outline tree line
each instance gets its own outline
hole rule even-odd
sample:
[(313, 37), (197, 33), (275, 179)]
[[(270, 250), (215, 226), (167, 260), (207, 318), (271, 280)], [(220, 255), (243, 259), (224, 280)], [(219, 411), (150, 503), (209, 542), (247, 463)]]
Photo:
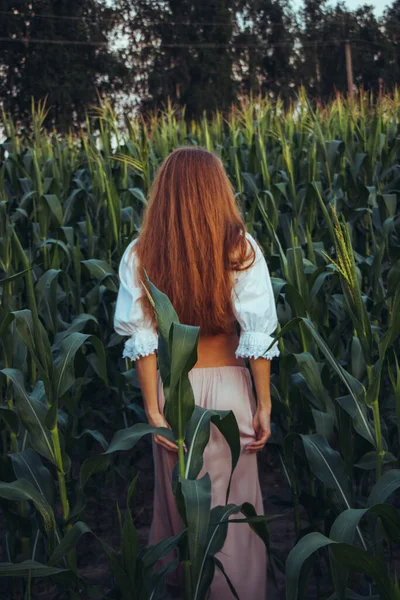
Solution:
[(0, 102), (2, 107), (24, 122), (30, 114), (32, 97), (36, 100), (46, 97), (50, 108), (47, 121), (63, 129), (82, 122), (88, 109), (96, 101), (98, 94), (146, 113), (165, 105), (169, 98), (176, 107), (184, 107), (188, 119), (216, 110), (226, 111), (240, 95), (264, 93), (287, 100), (293, 97), (299, 85), (305, 86), (311, 98), (324, 101), (337, 91), (346, 92), (348, 88), (345, 45), (350, 49), (354, 86), (377, 92), (391, 90), (400, 80), (400, 0), (396, 0), (379, 19), (370, 5), (350, 11), (342, 1), (333, 6), (325, 0), (305, 0), (300, 8), (285, 0), (127, 0), (36, 0), (0, 0)]

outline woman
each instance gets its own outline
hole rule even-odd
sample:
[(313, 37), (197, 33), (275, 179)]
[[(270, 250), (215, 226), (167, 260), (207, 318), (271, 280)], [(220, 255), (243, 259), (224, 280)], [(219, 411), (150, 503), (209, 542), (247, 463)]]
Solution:
[[(196, 404), (208, 409), (233, 410), (240, 428), (241, 454), (232, 479), (229, 503), (252, 502), (258, 514), (264, 514), (255, 453), (263, 448), (270, 435), (270, 360), (280, 354), (276, 342), (269, 350), (277, 324), (275, 302), (268, 268), (259, 246), (246, 230), (235, 200), (234, 192), (219, 157), (199, 147), (181, 147), (172, 152), (164, 161), (153, 183), (139, 238), (129, 244), (121, 261), (119, 273), (121, 283), (115, 311), (115, 331), (128, 337), (123, 355), (134, 360), (149, 423), (158, 427), (168, 427), (163, 414), (164, 394), (156, 357), (158, 338), (154, 312), (140, 282), (143, 266), (154, 285), (169, 297), (182, 323), (200, 326), (197, 363), (189, 374)], [(224, 548), (217, 555), (241, 600), (263, 600), (266, 596), (267, 557), (264, 544), (247, 524), (230, 524)], [(171, 488), (171, 473), (177, 458), (176, 445), (157, 434), (153, 439), (155, 474), (154, 513), (149, 542), (154, 544), (181, 531), (182, 524)], [(212, 483), (212, 506), (225, 503), (231, 461), (229, 447), (217, 429), (212, 424), (210, 439), (205, 451), (203, 467), (199, 477), (208, 472)], [(216, 568), (210, 596), (212, 600), (229, 600), (234, 598), (222, 573)], [(180, 588), (180, 569), (168, 581)], [(244, 359), (249, 359), (255, 387), (254, 395), (251, 377)], [(236, 321), (240, 326), (240, 337), (237, 332)]]

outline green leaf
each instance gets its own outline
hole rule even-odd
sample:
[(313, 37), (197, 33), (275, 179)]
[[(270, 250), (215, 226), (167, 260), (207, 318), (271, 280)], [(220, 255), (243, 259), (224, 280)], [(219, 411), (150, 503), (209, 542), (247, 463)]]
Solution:
[(175, 441), (174, 435), (170, 429), (162, 427), (156, 427), (143, 423), (139, 423), (127, 428), (116, 432), (107, 450), (102, 454), (111, 454), (118, 451), (129, 450), (145, 435), (150, 434), (156, 434), (161, 435), (174, 443)]
[(53, 511), (46, 499), (32, 484), (28, 479), (21, 479), (11, 483), (6, 483), (0, 482), (0, 497), (13, 501), (29, 500), (33, 502), (36, 508), (40, 513), (43, 519), (45, 531), (53, 539), (55, 535), (55, 519)]
[(299, 434), (302, 439), (309, 465), (314, 475), (329, 488), (337, 490), (346, 507), (350, 507), (351, 492), (348, 479), (345, 473), (344, 464), (339, 453), (330, 447), (325, 438), (318, 434), (309, 435)]
[(195, 479), (198, 475), (203, 465), (203, 452), (209, 440), (210, 434), (210, 424), (213, 423), (219, 430), (229, 445), (232, 459), (231, 468), (231, 474), (227, 492), (227, 501), (228, 501), (231, 478), (240, 456), (240, 435), (237, 422), (233, 411), (219, 411), (206, 409), (196, 404), (193, 413), (187, 425), (185, 438), (188, 449), (185, 464), (185, 477), (189, 479)]
[(324, 271), (317, 276), (312, 286), (310, 293), (310, 301), (313, 302), (316, 296), (322, 287), (322, 286), (327, 278), (330, 277), (336, 273), (335, 271)]
[(376, 482), (369, 495), (367, 503), (369, 507), (376, 504), (384, 503), (391, 494), (395, 491), (400, 488), (400, 469), (391, 469), (393, 470), (386, 471), (378, 481)]
[[(349, 412), (353, 418), (353, 424), (359, 433), (362, 431), (364, 435), (375, 448), (375, 439), (371, 431), (371, 428), (365, 413), (365, 409), (360, 400), (365, 401), (366, 393), (364, 386), (342, 367), (333, 356), (328, 347), (317, 331), (312, 322), (307, 318), (300, 318), (311, 333), (315, 341), (320, 349), (324, 354), (328, 362), (337, 373), (342, 381), (350, 392), (350, 396), (346, 396), (351, 402), (347, 401), (343, 408)], [(296, 320), (292, 320), (285, 328), (292, 324)], [(282, 329), (279, 335), (282, 335)]]
[[(301, 298), (302, 302), (305, 306), (309, 304), (309, 297), (308, 284), (305, 275), (303, 262), (304, 256), (303, 249), (298, 246), (294, 248), (288, 248), (286, 252), (289, 276), (289, 283), (292, 283), (293, 288), (297, 290)], [(300, 316), (298, 312), (296, 316)]]
[(395, 293), (390, 313), (390, 318), (387, 330), (380, 340), (379, 343), (379, 347), (381, 359), (385, 356), (387, 349), (396, 341), (400, 334), (400, 284), (398, 284)]
[(337, 164), (338, 160), (343, 153), (345, 148), (344, 142), (340, 140), (333, 140), (329, 141), (326, 141), (327, 151), (327, 157), (330, 171), (332, 172), (335, 168), (335, 164)]
[(102, 280), (107, 276), (111, 275), (117, 277), (112, 267), (106, 262), (102, 260), (96, 259), (91, 259), (87, 260), (80, 261), (88, 270), (93, 278), (97, 279)]
[(52, 576), (67, 571), (67, 569), (55, 568), (42, 564), (36, 561), (28, 560), (21, 563), (1, 562), (0, 565), (0, 577), (41, 577)]
[(316, 432), (322, 436), (327, 439), (328, 442), (333, 441), (334, 437), (335, 417), (330, 413), (321, 411), (314, 409), (316, 408), (311, 407), (312, 414), (315, 422)]
[(394, 217), (396, 214), (397, 202), (397, 198), (396, 194), (382, 194), (382, 197), (388, 211), (389, 216)]
[(117, 553), (116, 551), (101, 540), (98, 540), (102, 543), (103, 549), (107, 555), (110, 565), (112, 571), (116, 582), (116, 587), (120, 593), (123, 600), (132, 600), (132, 588), (131, 581), (129, 575), (125, 571), (121, 563), (121, 557), (119, 552)]
[(221, 571), (223, 574), (230, 590), (232, 595), (238, 600), (240, 600), (239, 596), (237, 594), (235, 589), (226, 572), (225, 571), (223, 564), (219, 559), (215, 558), (215, 563)]
[(136, 565), (138, 557), (139, 545), (138, 535), (135, 527), (129, 505), (132, 497), (138, 476), (136, 474), (129, 487), (127, 498), (127, 506), (124, 524), (122, 529), (121, 552), (123, 567), (128, 574), (132, 584), (132, 589), (135, 589), (135, 583)]
[(50, 506), (54, 507), (56, 499), (56, 490), (54, 480), (48, 468), (43, 465), (39, 455), (30, 448), (28, 448), (17, 453), (11, 453), (10, 457), (13, 467), (15, 475), (18, 480), (23, 479), (29, 480), (31, 483), (46, 500)]
[(269, 547), (270, 541), (270, 537), (269, 530), (267, 524), (267, 517), (261, 514), (261, 518), (257, 518), (258, 516), (253, 505), (247, 502), (240, 505), (240, 510), (245, 516), (249, 525), (254, 532), (263, 540), (266, 547)]
[(4, 406), (0, 406), (0, 420), (4, 421), (9, 431), (17, 435), (19, 430), (19, 423), (17, 414), (12, 410)]
[(66, 330), (61, 332), (57, 333), (54, 339), (53, 348), (58, 349), (60, 345), (64, 338), (68, 337), (71, 333), (76, 332), (82, 331), (88, 324), (93, 323), (98, 327), (99, 324), (97, 318), (93, 315), (85, 313), (81, 313), (80, 315), (76, 316)]
[(57, 196), (53, 194), (47, 194), (43, 196), (55, 219), (58, 226), (63, 225), (63, 212), (61, 203)]
[[(343, 368), (334, 357), (326, 343), (321, 337), (313, 324), (308, 318), (302, 317), (295, 317), (281, 329), (269, 346), (268, 350), (282, 337), (289, 331), (295, 328), (300, 322), (304, 324), (310, 332), (315, 341), (320, 349), (324, 354), (328, 362), (338, 375), (349, 391), (354, 403), (355, 412), (357, 412), (361, 421), (363, 421), (367, 430), (369, 428), (368, 423), (365, 423), (365, 418), (360, 406), (359, 397), (365, 402), (366, 392), (365, 387)], [(375, 445), (375, 441), (371, 433), (371, 442)]]
[[(195, 590), (198, 586), (201, 575), (203, 562), (206, 549), (208, 527), (209, 523), (211, 506), (211, 479), (207, 472), (201, 479), (190, 480), (179, 477), (179, 479), (185, 503), (185, 509), (187, 521), (189, 553), (190, 557), (192, 578), (192, 589)], [(196, 593), (193, 597), (196, 598)]]
[(104, 450), (108, 447), (108, 443), (104, 437), (102, 433), (97, 430), (88, 429), (84, 429), (78, 436), (74, 436), (74, 439), (80, 439), (84, 436), (87, 435), (91, 437), (102, 446), (103, 450)]
[[(378, 453), (376, 451), (372, 451), (364, 454), (358, 462), (354, 464), (354, 466), (365, 470), (372, 470), (376, 469), (376, 466), (378, 457)], [(382, 460), (382, 464), (388, 464), (396, 462), (397, 460), (395, 456), (389, 452), (384, 452)]]
[(171, 361), (171, 366), (169, 387), (165, 392), (165, 400), (164, 413), (167, 421), (171, 427), (176, 439), (184, 439), (185, 435), (185, 427), (192, 415), (195, 405), (193, 392), (188, 375), (191, 370), (197, 362), (197, 347), (199, 336), (199, 328), (183, 325), (179, 323), (173, 323), (171, 327), (169, 344)]
[(286, 577), (286, 600), (297, 600), (298, 596), (298, 584), (301, 570), (305, 561), (316, 551), (324, 547), (334, 543), (329, 538), (318, 532), (313, 532), (302, 537), (292, 549), (287, 557), (285, 569)]
[(327, 400), (329, 400), (329, 394), (322, 384), (319, 365), (314, 358), (309, 352), (305, 352), (293, 355), (296, 359), (299, 370), (302, 374), (306, 382), (316, 401), (317, 407), (319, 410), (325, 412), (327, 409)]
[(1, 372), (11, 379), (15, 390), (16, 398), (16, 407), (19, 418), (28, 432), (32, 446), (36, 451), (56, 465), (57, 464), (50, 432), (44, 424), (47, 411), (46, 405), (39, 401), (35, 400), (26, 393), (22, 373), (15, 369), (3, 369)]
[(11, 313), (14, 317), (16, 321), (16, 326), (17, 332), (23, 342), (27, 347), (32, 357), (42, 372), (46, 366), (42, 364), (37, 351), (34, 330), (31, 310), (23, 309), (25, 310), (15, 311)]
[(2, 338), (5, 334), (9, 326), (14, 319), (14, 315), (11, 313), (7, 313), (5, 317), (3, 319), (0, 324), (0, 338)]
[(333, 356), (329, 348), (317, 331), (313, 323), (307, 318), (302, 318), (301, 320), (309, 330), (315, 341), (320, 349), (324, 354), (327, 360), (332, 367), (338, 374), (341, 379), (348, 389), (353, 398), (357, 401), (359, 397), (365, 398), (365, 387), (344, 369)]
[(18, 311), (12, 313), (15, 319), (17, 332), (23, 342), (27, 347), (38, 368), (41, 375), (44, 380), (52, 379), (53, 364), (50, 345), (46, 331), (39, 319), (37, 322), (37, 328), (33, 327), (32, 311), (25, 309)]
[(163, 293), (154, 286), (148, 277), (144, 268), (143, 270), (146, 284), (142, 281), (143, 286), (152, 300), (156, 314), (159, 333), (163, 338), (168, 343), (170, 330), (173, 323), (179, 323), (179, 319), (167, 295)]
[(351, 350), (351, 371), (357, 380), (361, 381), (365, 375), (366, 371), (366, 364), (364, 356), (363, 356), (361, 344), (359, 338), (354, 335), (352, 339)]
[(129, 188), (129, 192), (136, 198), (145, 206), (147, 205), (147, 201), (145, 196), (143, 192), (140, 188)]
[(35, 294), (36, 296), (38, 309), (48, 329), (53, 333), (55, 333), (57, 326), (57, 315), (58, 311), (57, 300), (57, 295), (58, 279), (61, 277), (65, 279), (66, 277), (65, 273), (60, 269), (48, 269), (40, 278), (36, 285)]
[(297, 600), (298, 596), (298, 583), (301, 570), (304, 563), (314, 552), (328, 546), (333, 554), (338, 563), (353, 570), (362, 572), (371, 576), (381, 588), (384, 600), (393, 600), (392, 591), (392, 584), (383, 562), (357, 547), (346, 543), (339, 543), (329, 538), (318, 532), (313, 532), (303, 536), (296, 545), (290, 552), (287, 559), (285, 568), (286, 576), (286, 600)]
[(360, 520), (369, 513), (373, 513), (381, 518), (388, 534), (388, 535), (393, 542), (400, 542), (400, 518), (396, 509), (392, 504), (375, 504), (366, 508), (360, 509), (355, 509), (351, 508), (343, 511), (335, 520), (330, 531), (330, 538), (335, 541), (353, 544), (355, 536), (359, 526)]
[(83, 334), (79, 332), (73, 332), (61, 342), (59, 355), (55, 363), (55, 384), (54, 388), (57, 399), (61, 398), (70, 388), (74, 383), (76, 378), (75, 376), (74, 361), (76, 353), (84, 344), (88, 342), (92, 344), (99, 359), (103, 381), (108, 385), (107, 380), (107, 374), (105, 352), (102, 342), (95, 336), (88, 334)]
[(216, 506), (211, 510), (207, 535), (207, 541), (199, 574), (193, 594), (193, 600), (199, 600), (204, 598), (206, 593), (210, 586), (214, 575), (215, 565), (214, 560), (215, 556), (223, 547), (225, 542), (228, 529), (228, 521), (230, 516), (240, 511), (236, 505), (230, 504), (225, 506)]
[(48, 561), (49, 567), (57, 564), (65, 557), (66, 557), (69, 551), (76, 547), (82, 536), (87, 533), (93, 533), (89, 527), (85, 523), (78, 521), (67, 532), (64, 537), (54, 550), (50, 557)]
[(186, 375), (193, 368), (197, 361), (197, 348), (200, 332), (200, 328), (180, 324), (182, 323), (173, 323), (169, 334), (171, 361), (171, 367), (170, 390), (176, 387), (182, 377)]
[[(264, 542), (268, 547), (269, 543), (269, 532), (267, 524), (268, 517), (264, 515), (258, 516), (253, 506), (249, 503), (244, 503), (240, 505), (229, 504), (225, 505), (218, 505), (212, 508), (210, 515), (205, 549), (196, 586), (193, 593), (193, 600), (198, 600), (203, 599), (213, 579), (216, 554), (222, 550), (224, 545), (229, 527), (236, 527), (235, 522), (248, 523), (253, 530)], [(232, 520), (231, 517), (241, 511), (247, 518), (238, 520)]]
[(263, 205), (261, 197), (258, 200), (258, 209), (266, 226), (271, 239), (274, 240), (275, 244), (278, 249), (283, 273), (286, 279), (288, 278), (288, 268), (286, 256), (274, 226), (269, 218), (267, 213)]
[(52, 238), (48, 238), (44, 240), (39, 244), (38, 244), (37, 248), (40, 249), (47, 246), (53, 246), (54, 248), (55, 253), (58, 254), (59, 252), (59, 248), (61, 248), (65, 255), (66, 260), (70, 263), (70, 250), (68, 246), (63, 242), (60, 240)]
[(384, 562), (365, 551), (357, 547), (346, 544), (336, 544), (330, 547), (330, 551), (334, 553), (335, 559), (344, 567), (348, 567), (354, 571), (363, 573), (373, 578), (381, 590), (383, 600), (394, 600), (395, 596), (392, 581), (386, 569)]
[(304, 301), (300, 294), (294, 285), (287, 283), (285, 286), (285, 298), (292, 311), (295, 316), (301, 318), (305, 318), (307, 314), (307, 309)]
[(25, 274), (34, 269), (40, 265), (34, 265), (24, 270), (4, 278), (0, 280), (0, 287), (6, 284), (16, 281), (25, 275)]
[(148, 571), (157, 561), (170, 553), (174, 549), (175, 549), (182, 540), (187, 535), (187, 531), (188, 530), (184, 529), (178, 534), (165, 539), (154, 545), (145, 548), (141, 556), (141, 561), (143, 565), (145, 571)]
[(367, 406), (355, 400), (353, 395), (346, 395), (335, 399), (338, 404), (350, 415), (355, 431), (375, 447), (376, 445), (373, 428), (368, 418)]
[(80, 470), (80, 485), (83, 490), (92, 475), (98, 472), (102, 472), (107, 470), (110, 464), (110, 460), (108, 456), (100, 455), (101, 456), (92, 456), (86, 459), (83, 463)]

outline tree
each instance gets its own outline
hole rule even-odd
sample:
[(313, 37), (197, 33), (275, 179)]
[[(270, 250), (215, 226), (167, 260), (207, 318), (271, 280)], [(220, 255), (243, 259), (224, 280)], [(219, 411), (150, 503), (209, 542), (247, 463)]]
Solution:
[(129, 62), (137, 75), (135, 89), (143, 111), (165, 104), (168, 97), (177, 105), (186, 105), (186, 116), (190, 118), (219, 109), (226, 112), (239, 92), (245, 93), (270, 91), (286, 94), (293, 80), (293, 55), (295, 40), (294, 20), (286, 0), (211, 0), (119, 0), (119, 10), (128, 15), (125, 32), (129, 40)]
[(64, 129), (84, 119), (87, 108), (97, 100), (97, 89), (100, 94), (116, 93), (122, 87), (128, 72), (116, 53), (110, 50), (109, 38), (117, 22), (117, 14), (98, 0), (39, 0), (34, 3), (24, 0), (0, 0), (1, 25), (0, 58), (0, 95), (4, 108), (21, 120), (28, 118), (32, 99), (38, 100), (48, 96), (47, 106), (51, 107), (47, 122)]
[(303, 47), (302, 60), (299, 69), (302, 74), (302, 83), (307, 87), (310, 94), (325, 100), (336, 90), (343, 92), (347, 92), (347, 81), (345, 51), (345, 42), (349, 40), (352, 52), (352, 62), (355, 86), (367, 89), (379, 90), (379, 83), (384, 67), (384, 60), (385, 38), (379, 23), (375, 17), (372, 8), (364, 5), (355, 11), (348, 10), (343, 3), (339, 3), (334, 7), (325, 8), (326, 0), (306, 0), (303, 15), (303, 30), (300, 34), (300, 40)]
[(400, 84), (400, 54), (399, 50), (400, 46), (400, 0), (396, 0), (392, 5), (385, 13), (383, 19), (383, 23), (386, 36), (386, 42), (387, 46), (386, 53), (386, 59), (384, 77), (384, 84), (390, 88), (395, 83)]
[(245, 92), (267, 92), (287, 96), (295, 80), (294, 65), (296, 30), (296, 20), (287, 2), (275, 0), (245, 0), (240, 3), (238, 17), (241, 27), (235, 37), (236, 52), (235, 57), (235, 67), (236, 73), (240, 80), (241, 88)]
[(129, 38), (129, 54), (130, 63), (135, 72), (135, 91), (139, 98), (142, 110), (158, 107), (166, 104), (168, 97), (177, 105), (186, 105), (186, 113), (188, 118), (199, 116), (205, 111), (209, 114), (217, 108), (223, 110), (229, 107), (234, 97), (235, 88), (232, 76), (232, 53), (231, 44), (233, 25), (232, 0), (204, 0), (197, 2), (190, 0), (121, 0), (117, 7), (127, 16), (125, 32)]
[(322, 33), (321, 28), (324, 16), (323, 7), (327, 0), (304, 0), (304, 8), (302, 12), (303, 22), (302, 27), (299, 32), (299, 35), (302, 46), (300, 61), (297, 65), (301, 83), (304, 85), (318, 97), (321, 95), (321, 72), (319, 51), (322, 40)]

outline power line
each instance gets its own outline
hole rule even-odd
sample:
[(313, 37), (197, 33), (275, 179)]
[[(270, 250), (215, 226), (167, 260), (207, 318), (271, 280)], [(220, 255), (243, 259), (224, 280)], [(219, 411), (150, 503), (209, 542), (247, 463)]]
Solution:
[[(254, 44), (248, 43), (237, 43), (233, 42), (232, 44), (206, 43), (193, 44), (181, 43), (177, 43), (169, 44), (161, 43), (159, 48), (227, 48), (225, 49), (264, 48), (268, 49), (294, 46), (293, 42), (258, 43)], [(80, 40), (75, 40), (61, 39), (59, 40), (23, 37), (19, 38), (0, 37), (0, 42), (17, 43), (28, 45), (31, 44), (56, 45), (67, 45), (104, 47), (109, 45), (109, 42), (100, 42)], [(339, 40), (307, 42), (300, 43), (301, 47), (318, 47), (333, 46), (346, 43), (347, 39), (337, 39)], [(384, 46), (376, 42), (359, 39), (350, 39), (350, 42), (356, 44), (360, 43), (366, 46), (374, 45), (383, 49)], [(140, 44), (141, 48), (154, 46), (150, 44)]]
[(110, 44), (107, 42), (79, 41), (80, 40), (57, 40), (33, 38), (16, 38), (0, 37), (0, 42), (6, 42), (26, 44), (32, 44), (30, 43), (39, 44), (62, 45), (73, 45), (96, 46), (107, 46)]
[[(54, 20), (68, 20), (77, 21), (88, 20), (95, 21), (100, 20), (104, 22), (115, 22), (115, 19), (105, 17), (85, 16), (53, 15), (43, 14), (34, 14), (5, 11), (0, 11), (0, 14), (8, 16), (21, 17), (27, 19), (38, 18)], [(153, 20), (151, 24), (180, 25), (204, 25), (222, 27), (229, 27), (235, 24), (239, 24), (239, 20), (233, 20), (230, 22), (223, 23), (219, 22), (208, 22), (180, 21), (158, 20)]]
[(99, 82), (95, 83), (89, 83), (85, 85), (62, 84), (47, 84), (44, 86), (46, 90), (61, 89), (62, 89), (85, 90), (95, 88), (100, 88), (103, 84), (102, 82)]
[[(89, 21), (95, 21), (100, 20), (103, 22), (115, 22), (115, 19), (104, 17), (86, 15), (80, 16), (65, 15), (33, 14), (9, 11), (0, 11), (0, 15), (19, 17), (27, 19), (37, 18), (42, 19), (57, 20), (66, 21), (64, 20), (80, 21), (84, 20)], [(173, 25), (182, 25), (227, 27), (231, 27), (233, 25), (238, 25), (245, 27), (251, 24), (234, 19), (229, 22), (216, 22), (194, 21), (187, 20), (185, 21), (172, 21), (164, 19), (159, 20), (153, 20), (150, 24)], [(347, 23), (344, 16), (343, 20), (339, 19), (328, 19), (329, 24), (335, 24), (345, 26), (351, 25), (351, 23)], [(349, 14), (355, 17), (354, 13), (350, 12)]]
[[(34, 14), (24, 13), (9, 11), (0, 11), (0, 15), (19, 17), (26, 19), (39, 18), (57, 20), (74, 20), (72, 21), (80, 20), (78, 21), (87, 20), (92, 20), (94, 21), (98, 19), (97, 17), (85, 16), (80, 16), (58, 15)], [(111, 20), (113, 19), (108, 19), (104, 18), (103, 20)]]

